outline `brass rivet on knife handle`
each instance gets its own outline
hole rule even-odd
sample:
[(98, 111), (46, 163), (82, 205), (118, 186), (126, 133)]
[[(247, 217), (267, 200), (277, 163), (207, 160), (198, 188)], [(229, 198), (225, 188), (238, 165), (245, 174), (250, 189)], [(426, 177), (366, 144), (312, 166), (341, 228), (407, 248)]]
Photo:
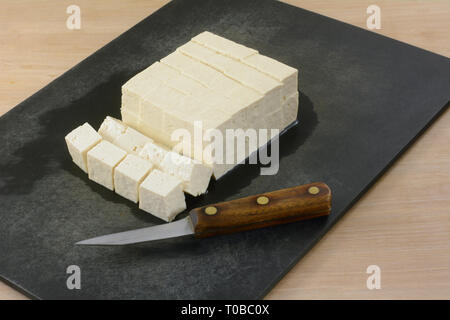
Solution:
[(269, 203), (269, 198), (265, 196), (261, 196), (257, 198), (256, 202), (260, 205), (265, 205)]
[(320, 190), (319, 189), (318, 187), (314, 186), (313, 186), (309, 188), (308, 191), (309, 193), (313, 195), (318, 194)]
[[(308, 184), (264, 193), (234, 200), (219, 203), (212, 205), (191, 210), (190, 216), (195, 235), (200, 238), (254, 229), (324, 216), (330, 214), (331, 210), (331, 190), (325, 183), (319, 182)], [(210, 215), (206, 212), (215, 212), (217, 210), (217, 215)], [(260, 202), (264, 203), (268, 200), (267, 205), (261, 205)]]
[(217, 212), (217, 208), (213, 206), (209, 206), (205, 208), (204, 212), (208, 215), (215, 215)]

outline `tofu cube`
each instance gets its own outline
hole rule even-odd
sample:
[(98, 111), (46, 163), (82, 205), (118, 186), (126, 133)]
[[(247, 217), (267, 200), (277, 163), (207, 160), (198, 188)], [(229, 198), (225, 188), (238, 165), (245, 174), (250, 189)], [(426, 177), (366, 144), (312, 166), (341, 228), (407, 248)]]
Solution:
[(175, 177), (154, 168), (141, 184), (139, 188), (139, 208), (147, 212), (168, 222), (173, 220), (177, 214), (186, 209), (185, 197), (182, 188), (182, 181)]
[(124, 159), (127, 153), (120, 148), (105, 140), (103, 140), (87, 153), (88, 174), (90, 179), (102, 185), (111, 190), (114, 190), (114, 179), (113, 181), (115, 167)]
[(125, 132), (116, 139), (114, 143), (116, 145), (129, 153), (137, 155), (147, 143), (152, 143), (153, 141), (152, 139), (146, 136), (131, 127), (127, 127)]
[(136, 203), (139, 201), (139, 186), (151, 170), (153, 166), (151, 163), (135, 155), (130, 154), (125, 157), (124, 161), (121, 161), (114, 171), (114, 182), (115, 192), (123, 197)]
[(161, 167), (162, 162), (168, 152), (168, 150), (161, 146), (155, 143), (146, 143), (140, 152), (139, 151), (139, 156), (144, 159), (150, 162), (155, 166), (158, 168)]
[(101, 135), (96, 132), (88, 123), (84, 123), (84, 124), (78, 127), (65, 136), (65, 140), (67, 144), (68, 150), (71, 156), (74, 163), (87, 173), (88, 171), (87, 152), (100, 142), (102, 139)]
[(161, 165), (161, 169), (165, 172), (182, 180), (183, 186), (183, 191), (184, 191), (194, 196), (197, 196), (206, 192), (212, 173), (212, 168), (205, 165), (200, 162), (174, 152), (168, 152), (165, 157)]
[(126, 132), (126, 125), (125, 125), (119, 120), (109, 116), (107, 116), (101, 125), (98, 131), (98, 132), (102, 137), (104, 139), (112, 143), (113, 143), (122, 135)]

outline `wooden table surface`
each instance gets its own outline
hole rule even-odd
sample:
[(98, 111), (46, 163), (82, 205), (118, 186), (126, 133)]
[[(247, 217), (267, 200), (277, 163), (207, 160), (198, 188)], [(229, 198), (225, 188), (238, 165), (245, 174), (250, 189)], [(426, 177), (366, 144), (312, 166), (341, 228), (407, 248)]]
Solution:
[[(351, 299), (355, 298), (370, 299), (450, 298), (450, 113), (448, 109), (337, 224), (279, 283), (268, 295), (267, 299)], [(84, 0), (1, 0), (0, 8), (0, 114), (4, 113), (104, 45), (165, 4), (163, 0), (98, 0), (94, 1)], [(381, 7), (381, 29), (374, 32), (450, 57), (450, 1), (356, 0), (288, 0), (289, 3), (366, 29), (367, 7), (373, 3)], [(66, 29), (66, 7), (76, 3), (81, 9), (81, 30)], [(381, 271), (381, 289), (369, 290), (366, 285), (367, 275), (366, 270), (369, 265), (378, 265)], [(0, 299), (21, 299), (26, 298), (0, 281)]]

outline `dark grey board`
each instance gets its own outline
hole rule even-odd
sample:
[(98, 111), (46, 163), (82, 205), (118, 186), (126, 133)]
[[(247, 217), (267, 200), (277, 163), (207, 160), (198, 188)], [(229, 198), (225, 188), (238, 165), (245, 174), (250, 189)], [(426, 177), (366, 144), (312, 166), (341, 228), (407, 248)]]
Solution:
[[(450, 93), (450, 63), (449, 59), (313, 13), (278, 2), (266, 1), (173, 1), (95, 53), (0, 118), (0, 272), (2, 279), (37, 299), (130, 298), (254, 299), (263, 297), (276, 283), (331, 227), (409, 145), (448, 105)], [(299, 124), (280, 138), (281, 157), (279, 173), (274, 176), (260, 176), (258, 166), (243, 165), (222, 180), (212, 184), (208, 195), (187, 201), (189, 208), (201, 205), (316, 181), (328, 182), (333, 192), (333, 208), (331, 217), (203, 240), (181, 238), (129, 247), (76, 247), (73, 243), (87, 238), (162, 223), (158, 219), (138, 210), (136, 206), (93, 182), (72, 163), (65, 145), (64, 136), (75, 127), (87, 121), (97, 128), (106, 115), (119, 116), (121, 85), (136, 73), (204, 30), (208, 30), (258, 50), (262, 53), (299, 69), (300, 105)], [(81, 290), (68, 290), (66, 269), (70, 264), (81, 267)]]

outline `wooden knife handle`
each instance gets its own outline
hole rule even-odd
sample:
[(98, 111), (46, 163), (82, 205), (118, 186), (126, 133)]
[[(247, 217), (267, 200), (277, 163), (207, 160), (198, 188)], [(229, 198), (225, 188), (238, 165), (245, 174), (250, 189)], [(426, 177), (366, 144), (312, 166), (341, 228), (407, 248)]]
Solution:
[(331, 210), (331, 190), (325, 183), (319, 182), (275, 191), (197, 208), (191, 211), (190, 215), (196, 237), (202, 238), (222, 234), (232, 233), (286, 223), (328, 215)]

